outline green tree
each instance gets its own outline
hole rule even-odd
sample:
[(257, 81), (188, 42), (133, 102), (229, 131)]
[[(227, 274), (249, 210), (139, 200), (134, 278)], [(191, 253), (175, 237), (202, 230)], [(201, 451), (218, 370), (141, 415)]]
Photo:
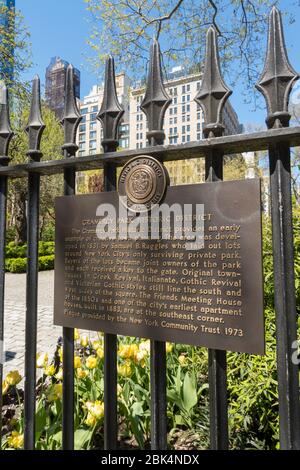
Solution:
[[(94, 51), (93, 63), (98, 68), (102, 68), (106, 54), (110, 53), (115, 57), (117, 64), (137, 78), (141, 77), (148, 59), (149, 42), (153, 36), (159, 37), (164, 56), (164, 65), (169, 67), (173, 63), (185, 64), (190, 68), (195, 67), (199, 69), (203, 61), (205, 42), (205, 33), (210, 25), (214, 25), (219, 33), (219, 41), (223, 70), (231, 69), (228, 78), (232, 86), (238, 78), (243, 76), (243, 83), (248, 98), (254, 95), (248, 93), (248, 89), (253, 86), (253, 82), (257, 79), (262, 67), (262, 62), (266, 41), (267, 19), (271, 6), (277, 1), (271, 0), (263, 0), (256, 2), (249, 0), (230, 0), (226, 2), (217, 0), (85, 0), (92, 19), (92, 29), (89, 43)], [(294, 21), (290, 14), (289, 20)]]
[(18, 10), (9, 10), (2, 3), (0, 6), (0, 81), (3, 80), (16, 97), (23, 99), (27, 94), (28, 90), (28, 84), (22, 78), (23, 72), (31, 67), (31, 53), (30, 34), (25, 24), (22, 16)]
[[(14, 228), (16, 243), (24, 243), (26, 240), (26, 212), (27, 190), (27, 183), (25, 178), (18, 178), (14, 180), (10, 179), (9, 192), (9, 218), (8, 222), (9, 226)], [(59, 122), (52, 111), (47, 106), (42, 106), (43, 119), (46, 125), (41, 144), (41, 150), (43, 154), (43, 160), (51, 160), (61, 158), (61, 146), (63, 143), (63, 131)], [(41, 178), (40, 221), (41, 230), (47, 226), (47, 221), (54, 221), (54, 198), (62, 193), (62, 177), (57, 174), (52, 176), (44, 176)], [(27, 162), (26, 153), (28, 149), (28, 139), (24, 131), (29, 115), (29, 110), (27, 106), (23, 111), (19, 117), (14, 116), (13, 121), (15, 135), (10, 146), (10, 156), (14, 164)]]

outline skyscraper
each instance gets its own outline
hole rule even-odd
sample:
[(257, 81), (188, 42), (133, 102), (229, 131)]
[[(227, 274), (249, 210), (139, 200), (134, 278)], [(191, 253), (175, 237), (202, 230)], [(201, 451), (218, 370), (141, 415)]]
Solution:
[[(58, 119), (61, 119), (63, 115), (64, 105), (64, 91), (66, 71), (69, 63), (59, 57), (53, 57), (51, 60), (49, 65), (46, 70), (46, 80), (45, 91), (46, 101), (51, 110), (54, 111)], [(74, 72), (75, 94), (76, 98), (80, 99), (80, 71), (74, 67)]]
[(14, 70), (13, 63), (14, 52), (13, 41), (14, 29), (15, 23), (13, 14), (15, 10), (15, 0), (0, 0), (0, 79), (6, 80), (6, 83), (10, 83), (13, 79), (13, 74)]

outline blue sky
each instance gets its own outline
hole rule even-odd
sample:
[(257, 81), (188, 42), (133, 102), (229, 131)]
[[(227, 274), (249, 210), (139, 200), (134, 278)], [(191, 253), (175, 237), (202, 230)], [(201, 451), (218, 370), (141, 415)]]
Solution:
[[(81, 96), (87, 94), (92, 85), (100, 81), (102, 77), (98, 77), (90, 70), (85, 57), (90, 51), (86, 43), (90, 29), (89, 23), (90, 15), (86, 10), (84, 0), (16, 0), (16, 6), (22, 13), (31, 34), (33, 60), (34, 66), (26, 75), (26, 79), (31, 78), (36, 72), (40, 75), (43, 83), (46, 68), (52, 56), (58, 55), (72, 63), (81, 70)], [(300, 48), (296, 46), (300, 41), (300, 6), (293, 0), (283, 0), (280, 4), (284, 10), (294, 11), (295, 17), (295, 23), (285, 28), (285, 36), (290, 60), (295, 69), (300, 73)], [(241, 123), (256, 123), (264, 125), (265, 110), (250, 111), (248, 106), (244, 104), (238, 88), (231, 97), (231, 101), (238, 113)], [(261, 44), (264, 49), (266, 44)]]

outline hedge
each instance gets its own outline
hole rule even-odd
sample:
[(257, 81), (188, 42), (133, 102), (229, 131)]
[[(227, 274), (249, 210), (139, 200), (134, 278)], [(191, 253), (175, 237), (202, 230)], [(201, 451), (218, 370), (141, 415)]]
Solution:
[[(14, 258), (26, 258), (27, 254), (27, 244), (17, 245), (13, 242), (9, 242), (6, 246), (6, 257), (7, 259)], [(54, 255), (54, 246), (55, 246), (54, 242), (39, 242), (39, 255), (40, 257)]]
[[(27, 258), (9, 258), (5, 260), (5, 265), (6, 271), (8, 271), (12, 273), (22, 273), (26, 272), (27, 264)], [(54, 255), (48, 255), (46, 256), (40, 256), (39, 259), (39, 271), (51, 270), (54, 269)]]

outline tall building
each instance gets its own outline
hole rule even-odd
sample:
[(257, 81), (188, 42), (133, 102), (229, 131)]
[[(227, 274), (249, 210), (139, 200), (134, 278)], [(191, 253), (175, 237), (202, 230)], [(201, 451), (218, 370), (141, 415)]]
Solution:
[[(164, 122), (164, 130), (166, 135), (165, 144), (178, 144), (201, 140), (203, 136), (204, 119), (202, 109), (194, 100), (201, 83), (201, 73), (195, 72), (188, 73), (182, 66), (173, 68), (168, 75), (165, 85), (168, 94), (172, 98), (172, 102), (166, 112)], [(123, 73), (116, 76), (117, 95), (125, 110), (125, 114), (119, 128), (119, 140), (121, 148), (139, 149), (146, 148), (148, 144), (146, 136), (147, 130), (146, 118), (140, 107), (145, 91), (145, 84), (133, 87), (129, 91), (129, 85), (127, 76)], [(78, 136), (79, 156), (90, 154), (98, 154), (102, 152), (101, 142), (102, 136), (101, 123), (95, 119), (102, 103), (104, 88), (103, 84), (99, 86), (94, 86), (89, 95), (85, 97), (80, 107), (83, 120), (79, 126)], [(169, 172), (171, 184), (197, 183), (204, 180), (204, 158), (179, 161), (167, 162), (166, 166)], [(238, 116), (228, 100), (223, 111), (224, 126), (226, 135), (242, 133), (242, 127), (238, 120)]]
[[(80, 106), (80, 110), (83, 117), (78, 129), (78, 142), (79, 150), (78, 155), (81, 156), (88, 154), (96, 154), (102, 152), (101, 142), (102, 138), (102, 128), (101, 124), (97, 119), (97, 115), (103, 101), (104, 87), (104, 83), (93, 86), (88, 96), (85, 96)], [(128, 98), (129, 83), (125, 73), (116, 74), (116, 90), (119, 101), (123, 106), (125, 112), (119, 127), (119, 142), (121, 148), (129, 148), (129, 113)]]
[[(165, 83), (166, 90), (172, 101), (166, 112), (164, 122), (165, 140), (165, 144), (178, 144), (201, 140), (203, 136), (204, 119), (202, 109), (194, 100), (201, 84), (201, 78), (202, 76), (200, 72), (188, 73), (184, 67), (179, 66), (174, 68), (167, 76)], [(145, 86), (141, 86), (131, 90), (130, 101), (130, 148), (144, 148), (148, 145), (146, 135), (147, 130), (146, 123), (146, 118), (140, 107), (145, 91)], [(192, 159), (190, 160), (168, 162), (166, 166), (169, 172), (171, 184), (196, 183), (204, 180), (204, 163), (203, 159)], [(238, 120), (238, 116), (231, 105), (229, 101), (227, 101), (224, 108), (223, 115), (223, 122), (226, 135), (240, 133), (242, 128)]]
[[(14, 68), (13, 66), (14, 48), (11, 40), (8, 46), (5, 46), (6, 41), (2, 40), (1, 36), (7, 34), (11, 37), (12, 34), (13, 36), (15, 24), (13, 15), (15, 11), (15, 0), (0, 0), (0, 6), (1, 10), (0, 21), (0, 79), (4, 80), (8, 83), (13, 80)], [(2, 8), (1, 7), (4, 7), (4, 13)], [(3, 29), (3, 34), (1, 31)]]
[[(46, 70), (46, 76), (45, 95), (46, 101), (50, 109), (55, 112), (58, 119), (62, 119), (63, 115), (64, 105), (64, 94), (66, 71), (69, 63), (59, 57), (53, 57), (51, 60), (49, 65)], [(76, 98), (80, 99), (80, 71), (74, 67), (74, 72), (75, 94)]]

